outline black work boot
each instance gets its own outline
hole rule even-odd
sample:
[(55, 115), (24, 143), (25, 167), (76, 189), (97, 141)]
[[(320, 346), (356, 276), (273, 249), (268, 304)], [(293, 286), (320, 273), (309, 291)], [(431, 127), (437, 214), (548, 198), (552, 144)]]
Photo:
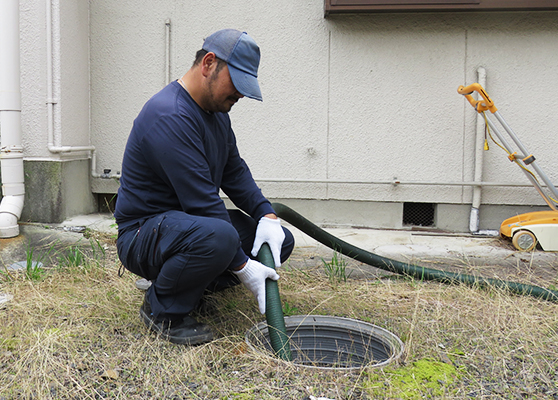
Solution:
[(144, 297), (144, 301), (140, 309), (140, 316), (148, 328), (152, 331), (162, 336), (162, 338), (176, 344), (189, 345), (195, 345), (211, 341), (213, 338), (213, 334), (210, 328), (205, 324), (197, 322), (194, 318), (188, 315), (182, 319), (174, 320), (157, 320), (153, 317), (150, 304), (146, 293)]

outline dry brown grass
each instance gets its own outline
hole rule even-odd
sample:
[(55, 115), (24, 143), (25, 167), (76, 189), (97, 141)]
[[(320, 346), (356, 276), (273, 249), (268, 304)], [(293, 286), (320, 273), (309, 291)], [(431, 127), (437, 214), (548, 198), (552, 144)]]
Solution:
[[(390, 330), (405, 342), (406, 350), (402, 363), (381, 370), (365, 368), (352, 372), (314, 370), (286, 363), (249, 350), (244, 342), (244, 334), (253, 325), (263, 320), (251, 295), (241, 287), (209, 297), (210, 310), (198, 318), (213, 327), (217, 337), (212, 343), (195, 347), (176, 346), (151, 335), (139, 320), (138, 313), (143, 294), (134, 287), (135, 277), (129, 272), (118, 278), (116, 257), (112, 248), (104, 259), (90, 258), (83, 265), (52, 268), (41, 281), (31, 281), (22, 275), (3, 277), (2, 290), (15, 297), (0, 314), (0, 399), (299, 399), (322, 396), (333, 399), (402, 398), (429, 398), (427, 388), (420, 394), (405, 392), (390, 384), (399, 369), (423, 359), (438, 360), (456, 367), (454, 383), (439, 382), (443, 394), (435, 398), (558, 398), (558, 305), (527, 297), (518, 297), (496, 290), (484, 290), (390, 277), (350, 279), (345, 283), (332, 285), (323, 272), (320, 261), (284, 267), (281, 271), (280, 289), (282, 300), (297, 314), (320, 314), (350, 317), (366, 321)], [(377, 390), (378, 379), (385, 389)]]

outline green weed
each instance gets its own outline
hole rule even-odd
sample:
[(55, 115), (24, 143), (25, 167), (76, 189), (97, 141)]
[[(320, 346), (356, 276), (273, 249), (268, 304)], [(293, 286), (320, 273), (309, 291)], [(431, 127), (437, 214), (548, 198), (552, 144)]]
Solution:
[(346, 260), (338, 253), (334, 252), (331, 260), (329, 263), (322, 258), (325, 273), (330, 283), (335, 284), (345, 282), (347, 282), (347, 279), (350, 277), (351, 273), (347, 274), (346, 268), (347, 264)]
[(44, 268), (44, 263), (54, 248), (54, 245), (49, 248), (46, 252), (40, 253), (36, 258), (35, 255), (36, 255), (34, 247), (29, 243), (26, 250), (25, 277), (32, 281), (37, 281), (41, 280), (44, 276), (46, 272)]
[(286, 316), (290, 316), (299, 314), (300, 312), (298, 308), (292, 305), (286, 301), (284, 301), (283, 304), (282, 310), (284, 315)]
[(59, 266), (69, 268), (77, 268), (82, 266), (86, 266), (85, 259), (86, 259), (85, 255), (81, 249), (78, 245), (72, 245), (58, 258)]
[[(118, 224), (115, 222), (111, 224), (108, 226), (111, 228), (113, 228), (118, 230)], [(113, 234), (112, 233), (111, 238), (115, 240), (118, 238), (118, 234), (116, 233), (117, 234)]]
[(81, 245), (78, 243), (67, 248), (58, 258), (58, 263), (60, 268), (79, 268), (88, 271), (94, 266), (100, 266), (100, 261), (106, 259), (106, 251), (103, 245), (95, 238), (90, 238), (89, 241), (90, 251), (86, 245)]
[(90, 239), (90, 244), (92, 252), (91, 258), (98, 264), (101, 259), (104, 260), (106, 259), (106, 250), (104, 246), (96, 239)]

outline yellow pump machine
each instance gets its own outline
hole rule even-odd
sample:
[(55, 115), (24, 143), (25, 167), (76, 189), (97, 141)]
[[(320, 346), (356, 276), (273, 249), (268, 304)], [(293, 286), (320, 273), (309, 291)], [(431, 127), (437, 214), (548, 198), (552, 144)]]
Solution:
[[(476, 111), (483, 114), (488, 132), (494, 132), (500, 142), (495, 142), (507, 152), (510, 160), (518, 165), (551, 209), (547, 211), (532, 212), (514, 216), (503, 221), (500, 227), (500, 236), (511, 239), (515, 248), (521, 251), (532, 251), (539, 244), (543, 251), (558, 251), (558, 210), (556, 205), (558, 197), (558, 192), (552, 183), (538, 165), (533, 155), (526, 149), (517, 136), (499, 113), (492, 100), (480, 84), (476, 83), (467, 86), (459, 86), (458, 93), (465, 96)], [(501, 134), (491, 118), (485, 112), (490, 111), (511, 138), (517, 147), (517, 152)], [(551, 196), (546, 194), (539, 178), (546, 184), (546, 190), (550, 192)], [(476, 91), (482, 99), (475, 100), (472, 95)]]

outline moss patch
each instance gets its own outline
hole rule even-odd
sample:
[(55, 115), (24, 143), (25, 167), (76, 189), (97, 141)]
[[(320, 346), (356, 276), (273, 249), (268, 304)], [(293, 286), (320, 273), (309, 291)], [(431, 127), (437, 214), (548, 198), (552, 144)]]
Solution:
[(386, 396), (389, 398), (413, 399), (436, 398), (448, 393), (449, 389), (459, 375), (458, 371), (453, 365), (426, 358), (411, 363), (404, 367), (393, 370), (384, 370), (383, 373), (370, 375), (368, 381), (365, 385), (368, 394), (373, 398), (382, 398)]

